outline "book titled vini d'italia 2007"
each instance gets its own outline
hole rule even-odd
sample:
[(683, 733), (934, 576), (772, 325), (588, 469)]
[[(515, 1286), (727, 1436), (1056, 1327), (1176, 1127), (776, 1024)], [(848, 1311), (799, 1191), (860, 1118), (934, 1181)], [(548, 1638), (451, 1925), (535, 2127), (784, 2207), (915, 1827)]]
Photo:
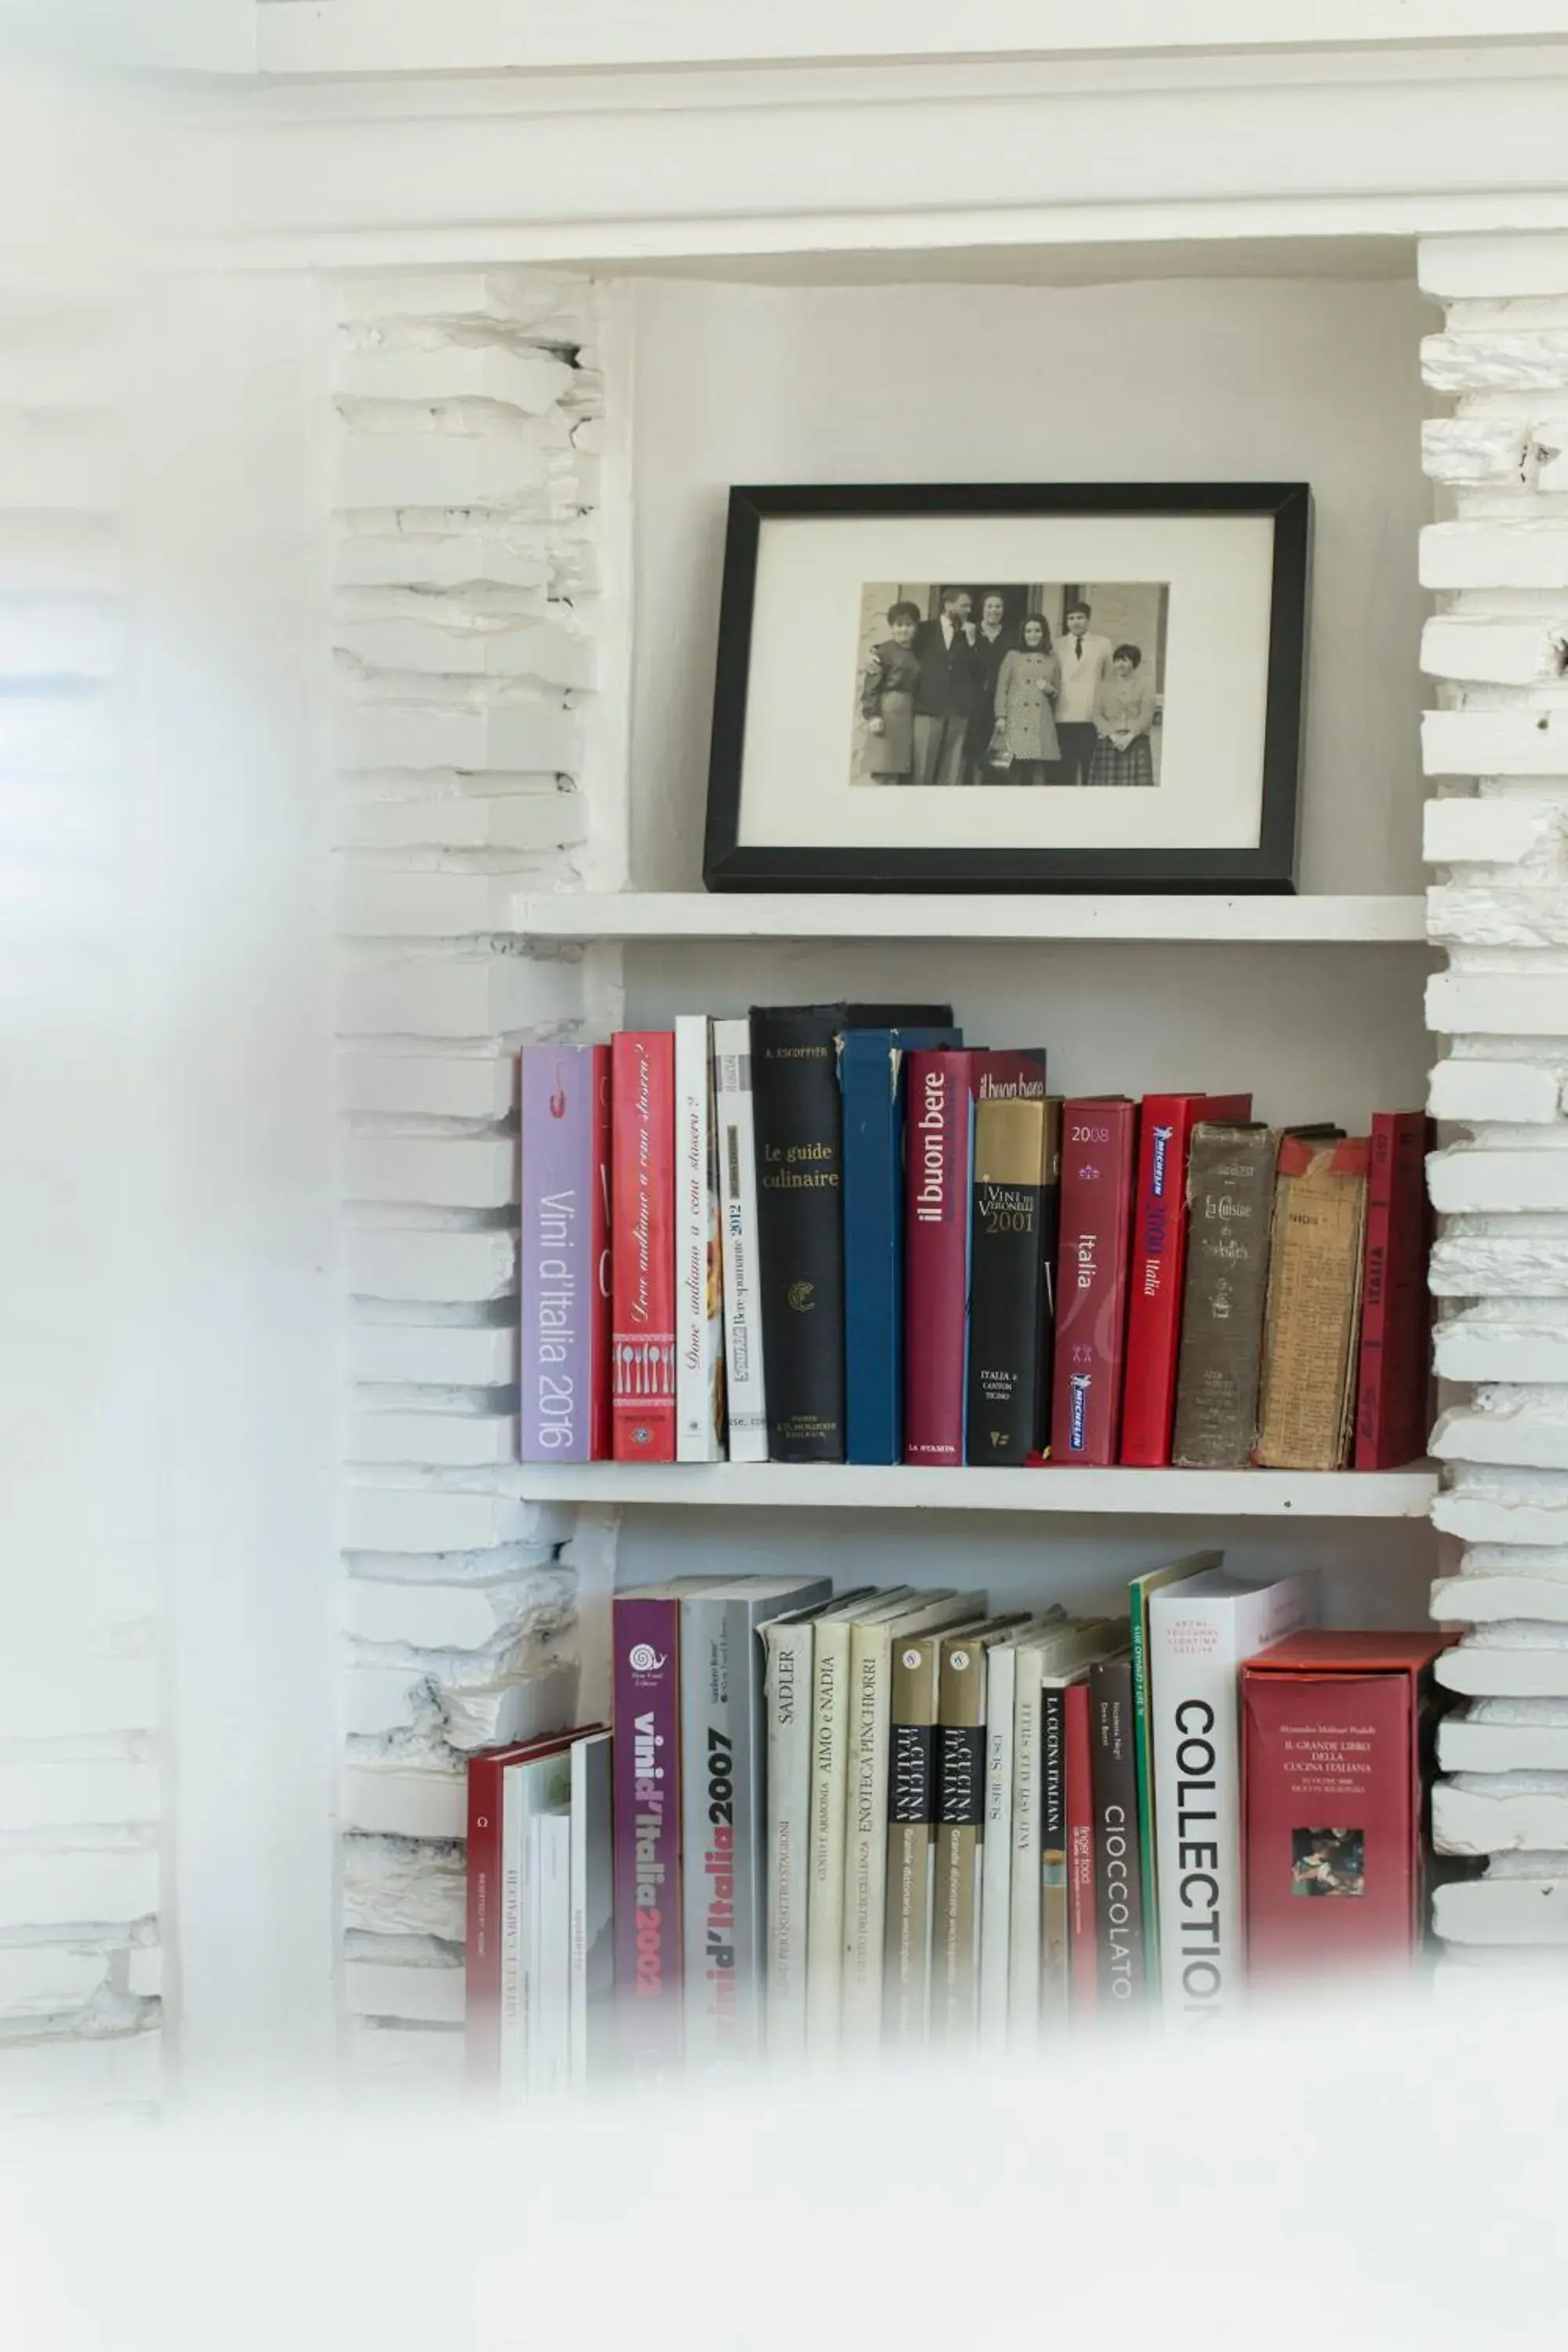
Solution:
[(762, 1629), (777, 1616), (827, 1601), (832, 1591), (827, 1579), (780, 1577), (695, 1586), (679, 1601), (685, 2063), (699, 2072), (757, 2057), (762, 2047), (767, 1911), (766, 1762)]

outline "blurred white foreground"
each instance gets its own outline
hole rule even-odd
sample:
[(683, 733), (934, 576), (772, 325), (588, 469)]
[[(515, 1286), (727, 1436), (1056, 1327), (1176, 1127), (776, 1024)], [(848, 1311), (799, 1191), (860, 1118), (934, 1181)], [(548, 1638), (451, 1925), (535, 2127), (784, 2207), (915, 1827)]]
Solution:
[(1562, 2346), (1567, 2073), (1560, 2011), (1521, 1982), (1507, 2019), (1472, 2016), (1462, 2037), (1425, 2004), (1285, 2016), (1191, 2050), (1129, 2037), (1027, 2066), (790, 2084), (754, 2079), (707, 2098), (607, 2101), (502, 2127), (455, 2110), (350, 2123), (314, 2114), (195, 2124), (104, 2141), (15, 2141), (0, 2154), (0, 2251), (10, 2346), (188, 2352), (316, 2352), (316, 2347), (597, 2346), (753, 2347), (1131, 2344), (1268, 2351)]

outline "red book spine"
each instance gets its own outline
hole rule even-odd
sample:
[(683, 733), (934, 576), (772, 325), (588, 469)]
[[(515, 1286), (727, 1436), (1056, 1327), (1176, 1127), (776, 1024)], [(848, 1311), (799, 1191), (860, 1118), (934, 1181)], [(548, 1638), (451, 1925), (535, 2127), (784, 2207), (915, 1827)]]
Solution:
[(1363, 1264), (1363, 1297), (1353, 1465), (1359, 1472), (1395, 1468), (1424, 1454), (1428, 1438), (1430, 1307), (1426, 1283), (1430, 1223), (1424, 1161), (1432, 1139), (1429, 1123), (1421, 1113), (1376, 1114), (1373, 1121)]
[(495, 2087), (500, 2076), (502, 1938), (503, 1812), (506, 1767), (569, 1746), (574, 1734), (552, 1733), (510, 1746), (473, 1753), (467, 1767), (466, 1930), (465, 1960), (465, 2051), (467, 2076), (475, 2085)]
[(676, 1454), (674, 1201), (674, 1080), (672, 1033), (616, 1033), (612, 1043), (611, 1218), (612, 1287), (612, 1430), (615, 1460), (673, 1461)]
[(1255, 1980), (1284, 1979), (1414, 1959), (1419, 1936), (1421, 1805), (1416, 1715), (1418, 1678), (1408, 1671), (1310, 1674), (1243, 1668), (1243, 1827), (1247, 1974)]
[(959, 1466), (964, 1462), (973, 1070), (974, 1055), (960, 1049), (923, 1049), (906, 1055), (903, 1462), (907, 1465)]
[(468, 1828), (465, 1973), (465, 2058), (468, 2079), (477, 2086), (495, 2086), (500, 2075), (501, 1800), (504, 1751), (472, 1755), (467, 1769)]
[(1068, 1684), (1065, 1693), (1065, 1779), (1068, 1854), (1070, 2004), (1076, 2011), (1090, 2011), (1096, 2006), (1098, 1988), (1095, 1844), (1089, 1695), (1086, 1680)]
[(1126, 1466), (1164, 1466), (1170, 1463), (1188, 1226), (1186, 1185), (1190, 1135), (1198, 1120), (1229, 1123), (1251, 1119), (1251, 1096), (1152, 1095), (1142, 1099), (1135, 1199), (1120, 1460)]
[(1137, 1128), (1137, 1106), (1129, 1100), (1072, 1099), (1064, 1106), (1052, 1435), (1052, 1463), (1108, 1467), (1117, 1461), (1125, 1343), (1131, 1213)]
[(590, 1378), (589, 1448), (591, 1460), (612, 1459), (611, 1345), (612, 1278), (611, 1217), (612, 1055), (608, 1045), (592, 1047), (591, 1134), (594, 1176), (591, 1243), (594, 1280), (590, 1298)]

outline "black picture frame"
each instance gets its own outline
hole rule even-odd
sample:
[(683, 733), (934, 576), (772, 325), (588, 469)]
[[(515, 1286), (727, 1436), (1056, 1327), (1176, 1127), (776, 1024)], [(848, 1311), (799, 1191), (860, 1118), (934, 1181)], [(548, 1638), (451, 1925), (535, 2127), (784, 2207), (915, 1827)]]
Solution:
[[(709, 891), (1292, 894), (1294, 890), (1311, 523), (1311, 488), (1303, 483), (745, 486), (730, 492), (721, 608), (702, 877)], [(858, 516), (1040, 516), (1264, 517), (1274, 526), (1259, 836), (1253, 846), (1041, 848), (742, 845), (738, 838), (757, 564), (763, 526), (772, 519)]]

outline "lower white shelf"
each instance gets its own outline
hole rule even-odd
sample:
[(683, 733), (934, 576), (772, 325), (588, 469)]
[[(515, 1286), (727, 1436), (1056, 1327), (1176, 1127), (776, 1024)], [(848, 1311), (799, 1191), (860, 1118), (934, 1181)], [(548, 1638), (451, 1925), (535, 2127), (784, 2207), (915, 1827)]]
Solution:
[(1254, 1470), (1040, 1468), (1006, 1470), (820, 1465), (670, 1465), (602, 1463), (523, 1466), (523, 1493), (531, 1499), (592, 1502), (613, 1506), (846, 1508), (1227, 1517), (1292, 1516), (1304, 1518), (1417, 1518), (1425, 1516), (1437, 1489), (1437, 1473), (1426, 1464), (1386, 1473), (1301, 1473)]

